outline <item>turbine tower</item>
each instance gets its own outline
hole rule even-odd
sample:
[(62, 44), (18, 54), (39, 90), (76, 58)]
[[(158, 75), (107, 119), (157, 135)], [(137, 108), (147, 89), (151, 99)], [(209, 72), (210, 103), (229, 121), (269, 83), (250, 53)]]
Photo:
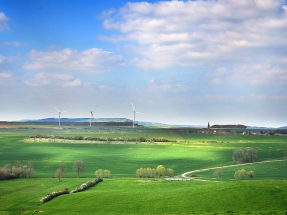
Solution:
[(58, 112), (59, 116), (58, 120), (59, 124), (60, 127), (61, 112), (62, 113), (67, 112), (65, 111), (61, 111), (55, 107), (55, 108)]
[(93, 113), (94, 111), (98, 105), (96, 105), (94, 109), (91, 111), (90, 112), (91, 116), (90, 117), (90, 128), (92, 124)]
[(144, 113), (136, 112), (134, 108), (133, 103), (132, 104), (131, 102), (133, 111), (131, 115), (133, 115), (133, 127), (134, 129), (135, 121), (135, 115), (138, 114), (142, 114)]

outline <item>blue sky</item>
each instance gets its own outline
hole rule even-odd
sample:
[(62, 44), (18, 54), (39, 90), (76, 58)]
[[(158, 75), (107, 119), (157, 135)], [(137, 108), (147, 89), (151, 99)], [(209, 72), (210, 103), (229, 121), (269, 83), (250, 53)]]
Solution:
[(279, 127), (287, 125), (287, 11), (286, 0), (247, 0), (237, 1), (229, 0), (207, 1), (102, 1), (48, 0), (0, 0), (0, 120), (13, 120), (57, 117), (57, 112), (54, 107), (67, 111), (61, 117), (89, 117), (89, 111), (98, 105), (94, 113), (95, 118), (112, 117), (129, 117), (132, 111), (131, 101), (137, 111), (145, 114), (135, 116), (137, 120), (159, 122), (171, 124), (201, 125), (214, 124), (238, 124)]

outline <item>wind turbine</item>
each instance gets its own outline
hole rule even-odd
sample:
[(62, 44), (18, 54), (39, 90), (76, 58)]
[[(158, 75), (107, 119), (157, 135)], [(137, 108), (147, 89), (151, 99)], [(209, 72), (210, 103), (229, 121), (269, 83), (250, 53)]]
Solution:
[(90, 112), (91, 115), (90, 120), (90, 127), (91, 127), (93, 115), (94, 110), (95, 110), (98, 105), (96, 105), (94, 109), (91, 111)]
[(61, 113), (67, 112), (65, 111), (61, 111), (55, 107), (55, 108), (58, 112), (59, 116), (58, 120), (59, 122), (59, 127), (60, 125)]
[(135, 115), (138, 114), (142, 114), (144, 113), (136, 112), (134, 108), (133, 103), (131, 103), (132, 105), (133, 113), (130, 115), (133, 115), (133, 127), (134, 129), (135, 119)]

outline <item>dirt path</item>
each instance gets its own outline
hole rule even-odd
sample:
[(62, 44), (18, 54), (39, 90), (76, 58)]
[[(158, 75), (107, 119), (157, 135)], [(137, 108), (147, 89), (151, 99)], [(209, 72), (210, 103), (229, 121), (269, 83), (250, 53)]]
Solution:
[(282, 160), (273, 160), (265, 161), (250, 163), (238, 164), (222, 166), (209, 168), (204, 169), (194, 170), (187, 172), (186, 172), (180, 175), (184, 178), (187, 178), (200, 181), (213, 182), (218, 182), (220, 181), (215, 181), (207, 180), (195, 179), (197, 178), (186, 176), (189, 174), (200, 172), (211, 170), (218, 168), (225, 168), (238, 166), (249, 165), (260, 163), (274, 162), (283, 161), (287, 161), (286, 159)]

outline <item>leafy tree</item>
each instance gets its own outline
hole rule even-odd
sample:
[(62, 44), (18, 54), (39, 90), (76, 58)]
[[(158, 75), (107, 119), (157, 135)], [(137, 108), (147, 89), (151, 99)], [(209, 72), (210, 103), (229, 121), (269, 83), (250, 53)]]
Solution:
[(159, 177), (161, 177), (165, 175), (165, 171), (166, 171), (165, 167), (162, 165), (158, 165), (156, 169), (157, 172)]
[(217, 178), (221, 178), (219, 177), (223, 174), (222, 169), (223, 168), (216, 168), (213, 174), (215, 175), (213, 176), (216, 176)]
[(73, 168), (74, 171), (77, 175), (78, 178), (81, 172), (82, 174), (84, 171), (84, 162), (79, 160), (76, 160), (74, 163)]

